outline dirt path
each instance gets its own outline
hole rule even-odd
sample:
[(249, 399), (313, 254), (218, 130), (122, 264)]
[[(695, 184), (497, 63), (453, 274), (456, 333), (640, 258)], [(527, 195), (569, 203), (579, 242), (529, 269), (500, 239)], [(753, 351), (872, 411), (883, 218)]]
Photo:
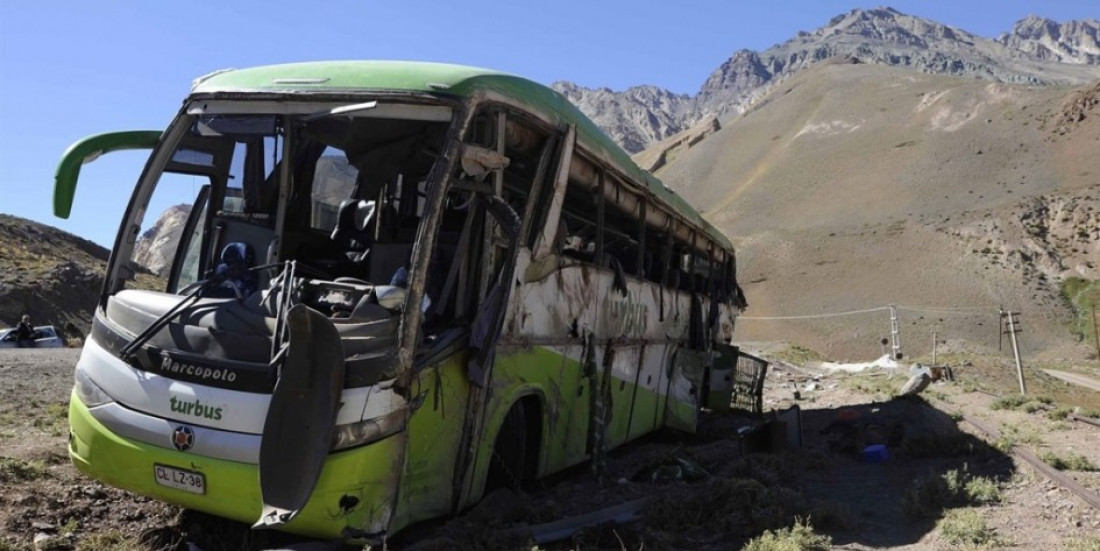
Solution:
[(1046, 369), (1042, 370), (1048, 374), (1059, 379), (1100, 392), (1100, 381), (1083, 375), (1069, 372)]
[[(494, 506), (490, 500), (462, 517), (410, 529), (390, 549), (500, 549), (531, 548), (507, 537), (507, 529), (578, 515), (649, 495), (655, 500), (640, 522), (611, 529), (594, 529), (545, 549), (734, 549), (765, 528), (789, 526), (795, 516), (810, 517), (817, 530), (832, 536), (834, 548), (865, 551), (887, 547), (920, 550), (946, 549), (936, 517), (913, 518), (903, 502), (916, 480), (960, 470), (994, 479), (1002, 488), (1004, 501), (979, 510), (996, 534), (1020, 548), (1055, 549), (1100, 533), (1100, 512), (984, 442), (973, 439), (945, 413), (918, 400), (889, 400), (889, 395), (904, 383), (903, 377), (834, 375), (776, 365), (766, 380), (765, 409), (781, 410), (797, 404), (802, 410), (804, 449), (791, 453), (742, 455), (753, 446), (737, 439), (738, 418), (711, 414), (698, 436), (663, 433), (612, 452), (604, 482), (597, 482), (584, 466), (556, 476)], [(0, 549), (31, 549), (36, 535), (49, 534), (78, 549), (107, 548), (110, 542), (124, 542), (112, 548), (184, 551), (189, 540), (206, 551), (255, 550), (296, 542), (275, 532), (252, 532), (244, 525), (189, 512), (99, 484), (77, 473), (67, 459), (65, 412), (78, 350), (3, 351), (0, 363)], [(990, 410), (993, 397), (969, 389), (961, 383), (937, 383), (924, 392), (933, 405), (979, 417), (1042, 455), (1045, 451), (1065, 457), (1080, 455), (1100, 464), (1100, 442), (1093, 427), (1048, 419), (1046, 411)], [(869, 442), (882, 438), (889, 444), (889, 458), (883, 463), (863, 461), (860, 452)], [(1100, 489), (1100, 472), (1072, 472), (1073, 479), (1094, 490)], [(701, 467), (702, 476), (681, 480), (681, 474)], [(904, 444), (927, 436), (929, 445)], [(964, 442), (965, 448), (943, 445)], [(802, 390), (796, 402), (793, 389)]]

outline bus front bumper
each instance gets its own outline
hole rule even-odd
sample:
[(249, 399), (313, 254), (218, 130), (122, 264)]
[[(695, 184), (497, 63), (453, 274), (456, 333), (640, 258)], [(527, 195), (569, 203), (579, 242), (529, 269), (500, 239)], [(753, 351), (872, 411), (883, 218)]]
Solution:
[[(262, 508), (258, 465), (254, 464), (206, 457), (135, 441), (116, 434), (100, 423), (73, 391), (70, 401), (69, 455), (75, 466), (84, 473), (109, 485), (184, 507), (251, 524), (257, 520)], [(399, 433), (371, 444), (330, 454), (309, 502), (296, 517), (280, 529), (297, 534), (328, 539), (365, 540), (384, 536), (396, 501), (396, 491), (405, 433)], [(157, 481), (158, 467), (163, 481), (165, 473), (184, 474), (193, 491), (175, 488)]]

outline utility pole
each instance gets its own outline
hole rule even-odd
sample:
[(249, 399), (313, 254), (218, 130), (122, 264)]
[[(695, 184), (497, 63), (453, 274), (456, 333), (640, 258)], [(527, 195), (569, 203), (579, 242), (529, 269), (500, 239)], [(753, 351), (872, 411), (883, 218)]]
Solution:
[(1002, 318), (1007, 317), (1008, 327), (1007, 332), (1009, 335), (1013, 350), (1021, 396), (1026, 394), (1026, 388), (1022, 368), (1017, 339), (1016, 335), (1020, 330), (1017, 326), (1016, 320), (1014, 316), (1018, 316), (1020, 314), (1009, 311), (1001, 311)]
[(897, 360), (901, 359), (899, 326), (897, 314), (895, 306), (891, 304), (889, 307), (891, 319), (891, 333), (892, 355), (892, 360)]
[(932, 335), (932, 364), (937, 366), (937, 332), (933, 330)]
[(1094, 327), (1094, 338), (1097, 351), (1098, 359), (1100, 359), (1100, 332), (1098, 332), (1098, 328), (1095, 304), (1092, 304), (1091, 307), (1092, 318)]
[(999, 316), (998, 325), (998, 351), (1002, 350), (1003, 335), (1004, 333), (1002, 326), (1003, 325), (1004, 311), (1003, 306), (999, 306), (998, 309)]

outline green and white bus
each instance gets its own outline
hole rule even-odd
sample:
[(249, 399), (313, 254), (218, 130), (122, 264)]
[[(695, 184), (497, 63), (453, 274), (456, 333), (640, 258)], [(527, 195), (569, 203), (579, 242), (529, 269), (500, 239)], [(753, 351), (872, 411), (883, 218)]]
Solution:
[(70, 456), (80, 471), (109, 484), (199, 511), (309, 536), (377, 542), (416, 521), (461, 512), (497, 486), (517, 485), (590, 460), (597, 468), (606, 451), (664, 426), (693, 432), (716, 370), (730, 368), (734, 320), (745, 302), (736, 280), (735, 253), (729, 241), (672, 191), (644, 171), (559, 93), (517, 76), (468, 67), (412, 62), (351, 61), (290, 64), (219, 72), (197, 79), (167, 130), (105, 133), (84, 139), (67, 150), (56, 172), (55, 213), (68, 217), (81, 165), (116, 149), (151, 149), (119, 227), (93, 324), (77, 366), (70, 410)]

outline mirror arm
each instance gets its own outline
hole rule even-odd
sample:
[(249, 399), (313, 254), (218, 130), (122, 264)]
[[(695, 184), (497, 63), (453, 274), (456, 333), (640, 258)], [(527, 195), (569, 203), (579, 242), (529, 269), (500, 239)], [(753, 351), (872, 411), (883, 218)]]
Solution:
[(54, 215), (60, 218), (69, 217), (81, 166), (96, 159), (103, 154), (115, 151), (135, 149), (152, 149), (160, 141), (162, 131), (123, 131), (96, 135), (85, 138), (71, 145), (63, 155), (55, 174), (54, 201)]

